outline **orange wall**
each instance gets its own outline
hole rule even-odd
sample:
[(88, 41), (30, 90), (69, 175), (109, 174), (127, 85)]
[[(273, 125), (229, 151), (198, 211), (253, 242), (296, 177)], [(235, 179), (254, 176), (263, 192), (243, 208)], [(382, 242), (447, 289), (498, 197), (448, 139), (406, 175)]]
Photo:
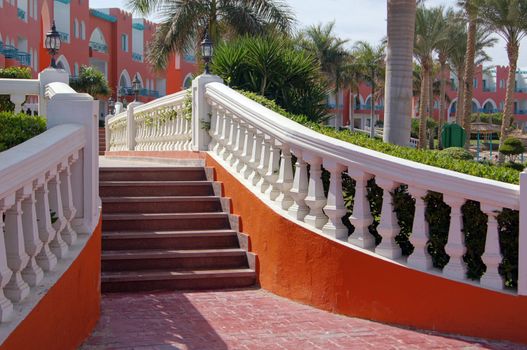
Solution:
[(262, 287), (276, 294), (329, 311), (383, 322), (439, 331), (487, 338), (506, 339), (517, 342), (527, 343), (527, 333), (524, 329), (527, 324), (527, 297), (520, 297), (498, 293), (419, 272), (365, 254), (332, 241), (303, 228), (276, 214), (207, 155), (207, 165), (214, 167), (217, 180), (223, 182), (224, 196), (231, 197), (233, 213), (241, 216), (241, 230), (250, 236), (250, 250), (258, 255), (259, 279)]
[(100, 316), (100, 309), (101, 295), (100, 291), (101, 221), (76, 260), (31, 312), (1, 346), (2, 350), (14, 349), (19, 350), (27, 349), (56, 350), (77, 349), (84, 339), (90, 335)]

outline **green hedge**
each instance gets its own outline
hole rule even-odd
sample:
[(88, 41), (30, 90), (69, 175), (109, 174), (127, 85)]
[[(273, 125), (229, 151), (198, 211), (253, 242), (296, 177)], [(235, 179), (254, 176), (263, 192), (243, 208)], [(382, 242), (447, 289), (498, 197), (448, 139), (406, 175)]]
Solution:
[(26, 141), (39, 134), (44, 132), (46, 129), (46, 121), (44, 118), (36, 116), (29, 116), (23, 113), (16, 114), (9, 112), (0, 112), (0, 152), (15, 146)]
[[(452, 159), (448, 152), (421, 150), (387, 144), (362, 134), (336, 130), (309, 122), (306, 117), (291, 114), (279, 107), (275, 103), (255, 94), (241, 91), (241, 93), (275, 111), (320, 133), (370, 149), (426, 164), (482, 177), (518, 184), (519, 172), (508, 168), (481, 164), (473, 161)], [(480, 202), (468, 201), (462, 206), (463, 220), (463, 230), (467, 251), (463, 258), (467, 266), (467, 275), (469, 279), (478, 280), (487, 269), (481, 258), (484, 250), (487, 226), (487, 216), (480, 209)], [(443, 268), (450, 260), (445, 251), (450, 223), (450, 207), (443, 201), (442, 194), (430, 191), (425, 198), (427, 207), (425, 216), (429, 226), (429, 238), (427, 249), (431, 256), (435, 268)], [(498, 216), (500, 246), (503, 260), (498, 269), (505, 281), (505, 287), (513, 289), (517, 287), (518, 265), (519, 211), (504, 209)], [(394, 208), (401, 229), (396, 240), (405, 256), (409, 255), (415, 250), (409, 239), (414, 219), (415, 201), (408, 192), (406, 185), (402, 185), (392, 193)], [(375, 182), (374, 178), (368, 181), (367, 194), (374, 223), (368, 228), (378, 245), (382, 239), (377, 230), (381, 215), (383, 191)], [(352, 235), (354, 229), (349, 220), (353, 208), (355, 191), (355, 181), (343, 173), (343, 194), (348, 213), (342, 220)], [(329, 187), (329, 173), (324, 169), (322, 177), (326, 195)]]
[[(31, 79), (31, 72), (30, 68), (26, 67), (9, 67), (0, 69), (0, 78), (15, 79)], [(13, 112), (15, 106), (10, 100), (9, 96), (5, 95), (0, 95), (0, 112)]]

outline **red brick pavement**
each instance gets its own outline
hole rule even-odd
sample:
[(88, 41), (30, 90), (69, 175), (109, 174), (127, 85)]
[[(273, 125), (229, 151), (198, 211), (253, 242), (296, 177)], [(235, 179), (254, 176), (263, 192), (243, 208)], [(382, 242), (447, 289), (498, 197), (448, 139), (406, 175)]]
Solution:
[(527, 349), (519, 345), (468, 338), (448, 336), (440, 334), (400, 328), (364, 320), (336, 315), (278, 297), (262, 290), (244, 290), (238, 291), (180, 292), (166, 292), (131, 294), (103, 294), (101, 319), (94, 333), (82, 346), (81, 350), (102, 349), (211, 350), (234, 349), (238, 350), (279, 349), (308, 350), (313, 349), (346, 349), (350, 350), (389, 349)]

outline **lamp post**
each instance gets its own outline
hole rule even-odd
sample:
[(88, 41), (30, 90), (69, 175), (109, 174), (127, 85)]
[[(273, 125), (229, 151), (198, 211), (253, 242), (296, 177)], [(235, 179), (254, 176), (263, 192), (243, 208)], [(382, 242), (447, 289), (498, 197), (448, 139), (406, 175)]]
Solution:
[(112, 115), (115, 114), (115, 102), (111, 96), (108, 100), (108, 114)]
[(205, 74), (210, 74), (209, 64), (212, 58), (214, 49), (213, 44), (209, 37), (208, 28), (207, 28), (204, 39), (201, 43), (201, 52), (205, 65)]
[(50, 67), (56, 69), (57, 67), (55, 59), (55, 56), (58, 52), (60, 48), (61, 44), (60, 35), (56, 29), (55, 21), (54, 20), (51, 29), (46, 35), (45, 43), (45, 47), (48, 51), (51, 57), (51, 60)]
[(141, 86), (141, 83), (139, 79), (137, 74), (136, 74), (133, 81), (132, 82), (132, 86), (134, 93), (135, 97), (134, 102), (137, 102)]

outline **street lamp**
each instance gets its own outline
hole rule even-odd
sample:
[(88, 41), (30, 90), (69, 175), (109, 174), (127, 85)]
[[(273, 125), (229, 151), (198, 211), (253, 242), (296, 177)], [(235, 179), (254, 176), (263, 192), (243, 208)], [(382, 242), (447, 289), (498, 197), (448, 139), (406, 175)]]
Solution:
[(48, 51), (48, 52), (51, 56), (51, 62), (50, 67), (53, 68), (57, 68), (55, 57), (59, 50), (61, 45), (60, 35), (56, 29), (55, 21), (54, 20), (51, 29), (46, 35), (45, 43), (45, 47)]
[(115, 102), (111, 96), (108, 100), (108, 114), (112, 115), (115, 114)]
[(205, 65), (205, 74), (210, 74), (209, 65), (213, 55), (214, 47), (213, 49), (213, 44), (209, 37), (208, 28), (207, 28), (204, 39), (201, 43), (201, 52)]
[(139, 79), (137, 74), (136, 74), (133, 81), (132, 82), (132, 88), (134, 92), (135, 96), (134, 102), (136, 102), (138, 99), (139, 94), (141, 86), (141, 83)]

